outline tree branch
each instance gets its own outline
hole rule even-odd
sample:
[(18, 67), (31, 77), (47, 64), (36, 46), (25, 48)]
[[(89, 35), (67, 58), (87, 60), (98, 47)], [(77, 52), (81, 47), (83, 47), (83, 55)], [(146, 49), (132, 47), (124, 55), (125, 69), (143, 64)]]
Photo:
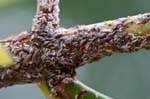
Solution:
[(55, 29), (59, 28), (59, 0), (37, 0), (38, 5), (37, 8), (37, 14), (33, 20), (33, 22), (32, 31), (39, 32), (43, 31), (48, 32), (53, 32), (53, 29)]
[[(93, 62), (98, 60), (106, 56), (110, 56), (114, 53), (133, 52), (137, 51), (144, 48), (149, 50), (150, 46), (150, 13), (130, 17), (118, 19), (113, 21), (108, 21), (96, 24), (84, 26), (78, 26), (68, 29), (64, 29), (62, 28), (55, 30), (56, 33), (39, 32), (38, 35), (33, 33), (32, 31), (27, 31), (22, 33), (17, 36), (12, 37), (8, 39), (1, 41), (7, 50), (11, 52), (14, 59), (14, 64), (10, 67), (0, 69), (0, 87), (6, 87), (11, 85), (18, 84), (32, 83), (39, 82), (46, 79), (53, 85), (54, 85), (62, 81), (70, 78), (74, 78), (75, 74), (75, 69), (85, 64)], [(138, 28), (138, 32), (134, 30), (134, 27)]]

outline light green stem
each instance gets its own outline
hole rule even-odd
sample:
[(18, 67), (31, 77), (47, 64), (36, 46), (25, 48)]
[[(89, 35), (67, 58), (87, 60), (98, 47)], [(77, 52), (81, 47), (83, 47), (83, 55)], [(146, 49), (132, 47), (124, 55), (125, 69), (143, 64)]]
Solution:
[(46, 82), (44, 81), (42, 82), (38, 84), (37, 84), (39, 88), (44, 95), (47, 99), (61, 99), (58, 97), (53, 96)]

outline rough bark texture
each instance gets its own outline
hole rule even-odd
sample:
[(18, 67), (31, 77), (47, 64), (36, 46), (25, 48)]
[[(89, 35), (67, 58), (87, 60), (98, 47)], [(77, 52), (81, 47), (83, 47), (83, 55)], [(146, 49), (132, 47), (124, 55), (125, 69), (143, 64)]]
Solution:
[(37, 13), (34, 19), (33, 18), (33, 22), (32, 31), (39, 32), (43, 31), (48, 32), (55, 32), (52, 30), (58, 29), (59, 27), (59, 0), (37, 0), (38, 3), (37, 8)]
[(45, 79), (51, 79), (52, 83), (55, 81), (59, 81), (70, 78), (74, 76), (75, 72), (74, 72), (76, 68), (83, 65), (100, 59), (106, 56), (112, 55), (113, 53), (132, 52), (136, 51), (142, 48), (146, 48), (146, 49), (150, 48), (150, 35), (147, 33), (141, 36), (136, 36), (132, 33), (125, 32), (125, 29), (134, 24), (144, 24), (149, 23), (150, 18), (150, 14), (143, 14), (145, 15), (140, 15), (132, 17), (124, 18), (112, 21), (105, 22), (86, 26), (78, 26), (68, 29), (63, 29), (61, 28), (54, 31), (57, 33), (38, 32), (38, 34), (32, 31), (24, 32), (17, 36), (2, 41), (5, 47), (12, 53), (15, 62), (12, 67), (6, 68), (0, 68), (0, 87), (4, 87), (15, 84), (20, 84), (38, 82)]
[[(143, 26), (146, 24), (150, 24), (150, 14), (143, 14), (135, 16), (124, 18), (118, 19), (113, 21), (109, 21), (91, 25), (76, 26), (69, 29), (58, 28), (59, 19), (55, 19), (57, 16), (59, 11), (58, 8), (58, 0), (38, 0), (43, 3), (47, 1), (46, 5), (40, 5), (37, 15), (34, 20), (33, 25), (32, 31), (26, 31), (21, 33), (17, 35), (1, 41), (6, 49), (10, 51), (14, 59), (14, 64), (9, 67), (0, 69), (0, 88), (10, 86), (16, 84), (22, 84), (39, 82), (43, 80), (47, 80), (50, 86), (52, 87), (59, 84), (61, 82), (65, 83), (69, 83), (74, 78), (75, 74), (75, 69), (85, 64), (93, 62), (98, 60), (106, 56), (110, 56), (114, 53), (133, 52), (137, 51), (142, 48), (149, 49), (150, 47), (150, 31), (146, 30), (145, 31), (141, 31), (139, 35), (138, 35), (127, 29), (134, 25)], [(50, 22), (51, 17), (46, 16), (52, 13), (52, 19)], [(53, 2), (49, 7), (48, 2)], [(39, 18), (40, 15), (43, 18)], [(53, 26), (48, 26), (51, 24)], [(46, 21), (42, 21), (46, 19)]]

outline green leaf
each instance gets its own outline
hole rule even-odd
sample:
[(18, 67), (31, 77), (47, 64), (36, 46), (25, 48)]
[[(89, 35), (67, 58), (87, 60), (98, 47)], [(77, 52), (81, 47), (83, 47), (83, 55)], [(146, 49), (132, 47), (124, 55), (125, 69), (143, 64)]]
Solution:
[(71, 98), (71, 99), (75, 99), (73, 98), (77, 96), (76, 95), (80, 93), (82, 90), (86, 90), (88, 92), (84, 95), (86, 96), (84, 96), (80, 99), (113, 99), (101, 93), (96, 91), (93, 89), (92, 89), (89, 87), (85, 85), (79, 81), (75, 81), (74, 83), (68, 85), (65, 90), (66, 90), (66, 91)]

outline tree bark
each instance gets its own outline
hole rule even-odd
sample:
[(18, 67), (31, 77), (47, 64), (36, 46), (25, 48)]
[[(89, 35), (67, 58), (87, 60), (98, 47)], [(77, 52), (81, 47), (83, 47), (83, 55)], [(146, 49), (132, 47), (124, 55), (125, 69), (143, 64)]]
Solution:
[[(85, 64), (93, 62), (98, 60), (106, 56), (110, 56), (114, 53), (133, 52), (137, 51), (144, 48), (149, 50), (150, 46), (150, 30), (149, 32), (150, 27), (146, 28), (145, 27), (149, 26), (150, 22), (150, 14), (142, 14), (140, 15), (119, 19), (112, 21), (108, 21), (96, 24), (90, 25), (76, 26), (69, 29), (65, 29), (61, 28), (55, 30), (55, 33), (40, 32), (37, 34), (32, 31), (27, 31), (22, 33), (17, 36), (12, 37), (5, 40), (1, 41), (6, 49), (10, 51), (14, 59), (14, 64), (7, 68), (0, 68), (0, 87), (5, 87), (16, 84), (21, 84), (39, 82), (45, 79), (51, 79), (52, 82), (58, 83), (59, 81), (55, 79), (62, 80), (66, 78), (72, 78), (75, 74), (75, 69)], [(137, 25), (139, 27), (139, 34), (134, 32), (131, 28)]]
[(37, 0), (38, 5), (37, 6), (37, 13), (34, 19), (33, 20), (32, 31), (39, 32), (43, 31), (48, 32), (54, 32), (52, 31), (59, 28), (59, 11), (60, 13), (59, 6), (59, 0)]
[(8, 67), (4, 68), (0, 68), (0, 88), (9, 86), (17, 84), (36, 83), (45, 80), (49, 81), (49, 86), (55, 86), (61, 82), (68, 83), (75, 77), (75, 72), (76, 68), (95, 61), (102, 59), (103, 57), (112, 55), (114, 53), (134, 52), (143, 49), (150, 49), (150, 13), (137, 15), (132, 17), (122, 18), (116, 20), (110, 21), (89, 25), (76, 26), (68, 29), (59, 28), (59, 17), (58, 19), (59, 11), (58, 6), (59, 0), (38, 0), (38, 7), (37, 14), (34, 19), (33, 24), (31, 31), (25, 31), (15, 36), (10, 37), (4, 40), (0, 41), (8, 51), (10, 51), (14, 60), (14, 63)]

